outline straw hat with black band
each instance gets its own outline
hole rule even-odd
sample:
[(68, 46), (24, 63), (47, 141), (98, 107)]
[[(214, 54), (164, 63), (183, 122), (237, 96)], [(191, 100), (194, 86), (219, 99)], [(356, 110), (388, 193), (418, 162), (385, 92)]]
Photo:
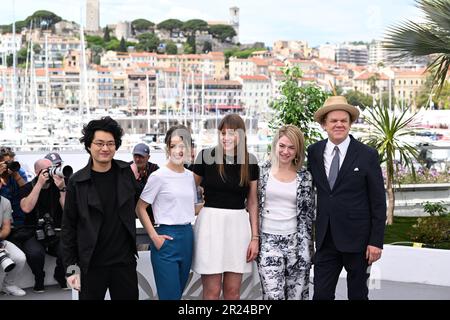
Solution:
[(360, 113), (358, 109), (354, 106), (349, 104), (344, 96), (330, 96), (325, 102), (323, 106), (316, 111), (314, 115), (314, 120), (322, 125), (325, 115), (332, 111), (340, 110), (348, 112), (350, 116), (351, 123), (355, 122), (358, 118)]

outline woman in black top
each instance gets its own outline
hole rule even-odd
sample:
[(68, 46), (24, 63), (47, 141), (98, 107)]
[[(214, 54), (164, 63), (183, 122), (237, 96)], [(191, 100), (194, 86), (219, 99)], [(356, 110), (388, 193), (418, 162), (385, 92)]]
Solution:
[(194, 175), (197, 185), (201, 183), (204, 188), (205, 203), (196, 221), (194, 229), (194, 253), (192, 269), (201, 275), (203, 287), (203, 299), (219, 299), (223, 286), (223, 299), (239, 299), (242, 274), (251, 272), (251, 263), (256, 257), (258, 253), (258, 242), (257, 181), (259, 172), (256, 157), (248, 153), (245, 132), (245, 124), (241, 117), (235, 114), (229, 114), (223, 118), (218, 127), (219, 135), (219, 144), (214, 148), (202, 150), (195, 161), (194, 170)]

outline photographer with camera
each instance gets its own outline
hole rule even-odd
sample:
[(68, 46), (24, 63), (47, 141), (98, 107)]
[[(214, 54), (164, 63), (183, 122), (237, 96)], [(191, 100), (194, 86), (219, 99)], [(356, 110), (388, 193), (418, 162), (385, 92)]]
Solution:
[(54, 278), (64, 290), (67, 288), (65, 277), (65, 271), (62, 265), (59, 242), (59, 233), (64, 205), (66, 192), (65, 181), (62, 171), (67, 170), (71, 173), (71, 168), (68, 166), (54, 166), (49, 159), (41, 159), (36, 161), (34, 165), (36, 176), (33, 180), (25, 185), (21, 190), (21, 198), (20, 205), (25, 215), (25, 224), (34, 228), (35, 232), (34, 236), (22, 244), (29, 265), (35, 277), (34, 292), (43, 292), (45, 275), (44, 271), (45, 257), (46, 253), (56, 257), (56, 266), (54, 272)]
[(3, 275), (3, 280), (1, 290), (3, 293), (15, 296), (23, 296), (27, 293), (14, 283), (25, 264), (26, 259), (24, 253), (14, 244), (6, 240), (11, 230), (12, 209), (9, 200), (1, 196), (0, 197), (0, 279)]
[[(139, 191), (137, 194), (136, 203), (139, 199), (139, 197), (142, 192), (143, 191), (149, 177), (153, 172), (159, 169), (158, 165), (149, 161), (150, 157), (150, 150), (149, 146), (143, 143), (138, 143), (134, 148), (132, 153), (133, 155), (133, 161), (129, 163), (131, 164), (131, 168), (139, 185)], [(147, 212), (149, 216), (152, 223), (154, 223), (154, 218), (151, 204), (147, 208)]]
[(0, 195), (6, 198), (10, 201), (13, 211), (12, 215), (14, 227), (20, 226), (24, 224), (24, 213), (20, 207), (20, 194), (19, 192), (20, 188), (26, 184), (27, 178), (25, 170), (21, 168), (18, 162), (14, 161), (15, 154), (10, 147), (0, 147)]

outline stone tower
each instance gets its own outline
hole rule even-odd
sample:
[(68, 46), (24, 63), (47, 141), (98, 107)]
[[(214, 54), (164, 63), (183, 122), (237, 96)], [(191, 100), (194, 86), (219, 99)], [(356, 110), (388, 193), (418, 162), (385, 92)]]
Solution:
[(86, 31), (95, 32), (99, 31), (100, 27), (100, 13), (99, 0), (86, 0)]
[(232, 7), (228, 10), (230, 10), (230, 24), (234, 29), (236, 33), (236, 35), (233, 39), (234, 43), (238, 43), (239, 41), (239, 8), (237, 7)]

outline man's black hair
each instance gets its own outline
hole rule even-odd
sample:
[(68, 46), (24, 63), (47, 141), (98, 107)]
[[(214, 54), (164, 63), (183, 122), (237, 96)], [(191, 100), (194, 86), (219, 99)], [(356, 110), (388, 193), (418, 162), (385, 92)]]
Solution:
[(12, 148), (8, 147), (2, 147), (4, 146), (0, 147), (0, 154), (2, 157), (7, 156), (11, 156), (9, 157), (14, 158), (15, 156), (15, 154), (13, 150), (12, 152)]
[(113, 135), (115, 142), (116, 150), (118, 150), (121, 145), (124, 132), (121, 126), (115, 120), (108, 116), (107, 116), (97, 120), (91, 120), (88, 124), (83, 126), (82, 133), (83, 136), (80, 138), (80, 142), (84, 143), (86, 151), (90, 154), (89, 148), (91, 145), (96, 131), (103, 131), (111, 133)]

